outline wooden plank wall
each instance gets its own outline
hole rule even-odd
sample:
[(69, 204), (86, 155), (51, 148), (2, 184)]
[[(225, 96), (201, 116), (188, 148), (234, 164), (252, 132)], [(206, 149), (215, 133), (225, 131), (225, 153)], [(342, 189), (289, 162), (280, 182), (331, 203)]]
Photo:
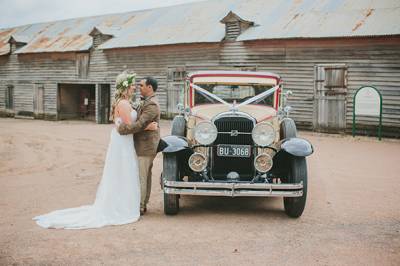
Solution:
[[(294, 95), (288, 100), (294, 109), (292, 115), (299, 125), (304, 128), (312, 129), (314, 113), (314, 65), (319, 64), (330, 64), (345, 63), (348, 68), (348, 93), (346, 97), (346, 119), (347, 129), (351, 128), (352, 108), (352, 98), (355, 91), (362, 85), (375, 85), (383, 93), (383, 121), (385, 134), (400, 136), (400, 37), (385, 38), (353, 38), (310, 40), (281, 40), (240, 42), (232, 41), (210, 44), (173, 45), (106, 50), (90, 49), (89, 74), (87, 78), (79, 78), (76, 69), (76, 54), (72, 52), (66, 53), (33, 54), (21, 55), (15, 54), (0, 56), (0, 111), (4, 109), (5, 88), (9, 84), (15, 84), (15, 111), (33, 111), (33, 83), (44, 84), (45, 112), (48, 118), (55, 118), (57, 111), (57, 83), (111, 84), (111, 98), (115, 87), (115, 76), (126, 69), (136, 71), (138, 79), (148, 76), (153, 76), (160, 82), (158, 91), (162, 112), (167, 110), (166, 95), (168, 68), (185, 68), (186, 72), (201, 70), (255, 68), (259, 71), (271, 71), (281, 75), (284, 81), (284, 87), (293, 91)], [(375, 124), (370, 118), (361, 118), (360, 122), (367, 127)], [(97, 40), (95, 46), (104, 40)]]
[(167, 84), (168, 67), (181, 67), (186, 65), (197, 66), (202, 65), (206, 69), (211, 66), (219, 64), (219, 44), (197, 44), (195, 45), (175, 45), (159, 47), (155, 47), (123, 49), (116, 49), (104, 51), (106, 55), (108, 69), (107, 78), (114, 80), (117, 75), (125, 69), (132, 70), (137, 73), (137, 81), (146, 76), (152, 76), (158, 80), (159, 87), (157, 94), (159, 98), (161, 109), (164, 113), (167, 109), (167, 105), (166, 100), (167, 96), (166, 92)]
[[(221, 64), (235, 66), (256, 66), (258, 71), (269, 71), (279, 73), (284, 81), (284, 87), (293, 91), (294, 95), (289, 100), (289, 104), (294, 108), (292, 115), (301, 127), (312, 129), (314, 113), (314, 65), (319, 64), (333, 64), (342, 63), (348, 66), (348, 93), (346, 97), (346, 119), (347, 129), (351, 131), (352, 119), (352, 102), (355, 91), (362, 85), (376, 86), (383, 93), (383, 124), (388, 135), (400, 136), (400, 38), (394, 37), (392, 38), (382, 38), (314, 40), (288, 40), (241, 42), (225, 42), (221, 49)], [(372, 118), (360, 117), (359, 123), (368, 127), (376, 124)]]

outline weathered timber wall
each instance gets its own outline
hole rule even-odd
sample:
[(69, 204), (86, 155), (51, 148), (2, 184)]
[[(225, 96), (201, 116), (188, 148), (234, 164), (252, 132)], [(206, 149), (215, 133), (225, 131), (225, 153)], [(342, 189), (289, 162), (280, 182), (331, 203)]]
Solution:
[[(66, 53), (27, 54), (21, 55), (13, 54), (0, 56), (0, 112), (5, 112), (5, 90), (8, 85), (14, 85), (14, 112), (33, 112), (33, 88), (35, 83), (44, 84), (45, 110), (45, 117), (55, 119), (57, 114), (57, 87), (59, 83), (111, 84), (112, 94), (115, 87), (114, 81), (117, 74), (126, 69), (136, 71), (138, 79), (148, 76), (154, 76), (159, 82), (158, 94), (163, 112), (167, 111), (167, 86), (168, 69), (183, 68), (187, 72), (200, 70), (221, 69), (256, 69), (260, 71), (268, 71), (278, 73), (283, 79), (285, 88), (295, 92), (288, 102), (294, 107), (292, 115), (300, 127), (312, 129), (315, 115), (314, 82), (314, 66), (320, 64), (345, 64), (347, 68), (346, 129), (351, 129), (352, 117), (352, 104), (354, 92), (362, 85), (371, 85), (376, 87), (383, 93), (383, 116), (384, 134), (400, 137), (400, 37), (374, 38), (344, 38), (313, 40), (273, 40), (242, 42), (232, 41), (210, 44), (187, 44), (104, 50), (98, 50), (96, 46), (106, 40), (99, 37), (94, 42), (94, 47), (90, 51), (88, 74), (87, 78), (79, 78), (76, 65), (76, 54), (72, 52)], [(374, 119), (362, 116), (358, 122), (366, 128), (373, 127), (375, 123)]]
[[(295, 92), (288, 102), (294, 108), (292, 115), (300, 127), (313, 128), (314, 108), (314, 66), (318, 64), (346, 64), (348, 72), (347, 80), (348, 88), (346, 99), (346, 119), (347, 129), (351, 129), (352, 119), (353, 97), (356, 90), (363, 85), (376, 86), (383, 94), (383, 124), (389, 134), (399, 136), (400, 126), (400, 38), (395, 37), (391, 38), (369, 38), (314, 40), (284, 40), (241, 42), (226, 42), (221, 46), (221, 65), (255, 67), (260, 71), (269, 71), (277, 73), (283, 78), (285, 88)], [(376, 118), (360, 117), (359, 123), (368, 127), (376, 124)]]

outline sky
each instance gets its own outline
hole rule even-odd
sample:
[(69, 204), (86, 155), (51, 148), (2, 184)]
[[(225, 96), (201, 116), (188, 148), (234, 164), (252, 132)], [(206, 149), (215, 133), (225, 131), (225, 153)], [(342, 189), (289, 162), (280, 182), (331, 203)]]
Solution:
[(106, 14), (119, 13), (132, 11), (181, 4), (185, 3), (202, 1), (204, 0), (0, 0), (0, 28), (6, 28), (34, 23), (68, 19), (71, 18), (92, 16)]

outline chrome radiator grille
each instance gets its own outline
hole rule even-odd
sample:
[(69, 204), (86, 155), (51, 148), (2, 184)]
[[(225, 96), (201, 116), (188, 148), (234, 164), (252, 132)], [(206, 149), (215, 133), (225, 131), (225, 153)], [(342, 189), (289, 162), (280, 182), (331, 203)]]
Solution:
[(225, 179), (228, 173), (233, 171), (239, 173), (241, 180), (250, 180), (254, 175), (254, 170), (253, 163), (255, 154), (251, 153), (250, 157), (221, 157), (217, 155), (217, 145), (222, 144), (249, 145), (253, 145), (253, 141), (251, 135), (252, 130), (254, 126), (253, 121), (247, 118), (241, 117), (223, 117), (213, 121), (218, 130), (218, 135), (212, 150), (212, 177), (218, 179)]
[(252, 145), (253, 143), (252, 139), (251, 134), (253, 127), (253, 121), (246, 118), (240, 117), (224, 117), (215, 121), (214, 123), (218, 130), (218, 136), (214, 144), (231, 144), (248, 145)]

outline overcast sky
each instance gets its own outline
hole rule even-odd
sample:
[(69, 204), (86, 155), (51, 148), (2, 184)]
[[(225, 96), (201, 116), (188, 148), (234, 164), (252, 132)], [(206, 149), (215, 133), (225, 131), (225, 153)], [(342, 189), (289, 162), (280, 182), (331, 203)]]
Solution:
[(0, 28), (4, 28), (41, 22), (60, 20), (71, 18), (90, 16), (105, 14), (125, 12), (152, 8), (164, 6), (168, 6), (192, 2), (203, 1), (201, 0), (0, 0)]

